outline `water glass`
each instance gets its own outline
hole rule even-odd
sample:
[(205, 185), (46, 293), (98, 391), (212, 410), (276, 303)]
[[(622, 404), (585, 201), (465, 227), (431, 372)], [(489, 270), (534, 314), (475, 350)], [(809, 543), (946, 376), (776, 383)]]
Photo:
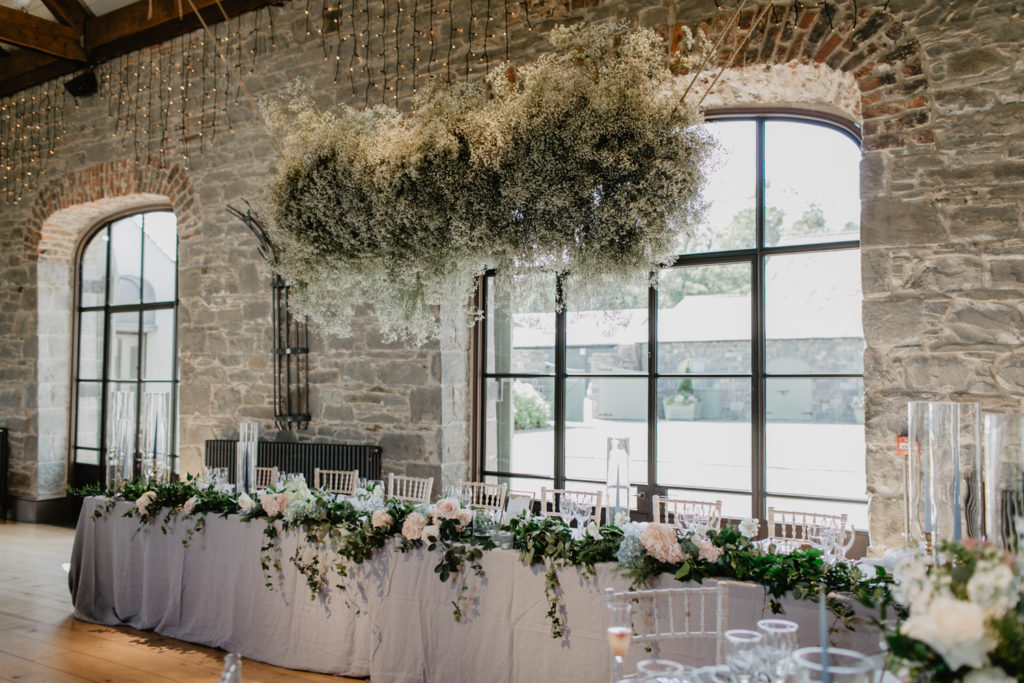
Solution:
[(475, 537), (484, 538), (490, 537), (494, 532), (495, 528), (495, 511), (482, 509), (474, 511), (473, 526), (473, 531)]
[(802, 683), (809, 683), (828, 680), (832, 683), (872, 683), (875, 663), (867, 656), (851, 650), (832, 648), (809, 647), (796, 650), (793, 656), (793, 661), (796, 671), (796, 680)]
[(759, 671), (761, 660), (761, 653), (762, 635), (756, 631), (739, 629), (726, 631), (724, 635), (726, 640), (725, 655), (725, 661), (732, 679), (737, 683), (749, 683)]
[(767, 675), (773, 681), (785, 681), (792, 670), (792, 654), (796, 650), (798, 626), (795, 622), (782, 619), (763, 619), (757, 622), (757, 627), (762, 635), (762, 650), (764, 654), (764, 663)]
[(663, 659), (650, 659), (640, 661), (637, 665), (638, 674), (634, 679), (638, 681), (649, 681), (653, 683), (667, 683), (671, 682), (680, 683), (687, 680), (693, 672), (693, 668), (685, 666), (674, 661)]

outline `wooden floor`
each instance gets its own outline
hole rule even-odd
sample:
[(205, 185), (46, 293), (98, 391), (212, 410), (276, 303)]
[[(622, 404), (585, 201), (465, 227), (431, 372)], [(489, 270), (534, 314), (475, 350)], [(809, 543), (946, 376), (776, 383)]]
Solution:
[[(0, 521), (0, 681), (217, 681), (223, 665), (224, 652), (125, 627), (104, 627), (73, 619), (67, 576), (61, 564), (69, 562), (74, 534), (73, 529)], [(335, 683), (353, 680), (284, 669), (244, 659), (242, 673), (243, 681), (331, 681)]]

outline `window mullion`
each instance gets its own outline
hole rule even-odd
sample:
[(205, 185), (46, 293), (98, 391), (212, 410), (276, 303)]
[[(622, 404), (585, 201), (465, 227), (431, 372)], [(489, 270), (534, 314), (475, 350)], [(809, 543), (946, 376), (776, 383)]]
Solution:
[(564, 284), (563, 276), (559, 276), (556, 283), (555, 342), (554, 423), (554, 488), (565, 488), (565, 455), (566, 451), (565, 440), (566, 435), (565, 398), (567, 376), (566, 361), (567, 326)]
[(751, 404), (752, 433), (751, 490), (752, 517), (764, 519), (766, 512), (765, 484), (766, 476), (766, 411), (765, 404), (766, 390), (764, 373), (765, 363), (765, 329), (764, 264), (763, 251), (765, 247), (765, 120), (759, 117), (756, 121), (755, 198), (755, 254), (751, 263), (752, 291), (752, 351), (751, 355), (752, 371)]
[(111, 274), (110, 270), (112, 251), (112, 232), (109, 224), (103, 229), (107, 236), (106, 245), (107, 249), (104, 279), (106, 284), (105, 289), (103, 324), (104, 331), (103, 338), (103, 359), (101, 379), (100, 416), (101, 421), (100, 430), (100, 449), (101, 480), (105, 481), (106, 477), (108, 453), (106, 447), (107, 436), (106, 432), (108, 420), (107, 416), (109, 388), (110, 338), (112, 326), (109, 310), (111, 303)]
[(658, 402), (657, 388), (658, 384), (657, 344), (658, 330), (658, 307), (657, 290), (652, 285), (648, 290), (648, 401), (647, 478), (648, 486), (652, 487), (658, 484), (657, 462), (658, 454), (657, 448)]

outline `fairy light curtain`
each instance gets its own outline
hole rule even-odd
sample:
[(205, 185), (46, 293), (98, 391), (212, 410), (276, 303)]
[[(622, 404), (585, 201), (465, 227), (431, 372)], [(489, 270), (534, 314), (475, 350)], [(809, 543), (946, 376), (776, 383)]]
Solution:
[[(575, 2), (543, 0), (294, 0), (290, 8), (268, 6), (111, 60), (96, 67), (101, 96), (114, 123), (112, 138), (122, 151), (140, 163), (165, 165), (179, 160), (187, 165), (219, 135), (233, 132), (239, 106), (255, 106), (254, 98), (268, 95), (261, 73), (262, 58), (283, 49), (296, 50), (296, 35), (277, 24), (292, 25), (296, 7), (304, 13), (304, 32), (298, 32), (298, 42), (319, 41), (322, 63), (336, 88), (333, 96), (356, 106), (400, 105), (433, 77), (470, 80), (509, 63), (510, 43), (532, 32), (534, 20), (568, 12)], [(67, 138), (65, 120), (70, 106), (79, 107), (58, 79), (0, 100), (0, 198), (15, 204), (45, 175), (48, 162)], [(839, 6), (829, 0), (806, 2), (793, 2), (797, 10), (821, 7), (839, 22)], [(747, 0), (725, 3), (715, 0), (717, 9), (745, 5)], [(245, 88), (254, 78), (260, 86), (250, 92)]]

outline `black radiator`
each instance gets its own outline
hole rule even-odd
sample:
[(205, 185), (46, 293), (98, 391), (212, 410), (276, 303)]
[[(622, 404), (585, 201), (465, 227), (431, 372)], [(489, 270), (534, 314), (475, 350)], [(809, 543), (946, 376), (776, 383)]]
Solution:
[[(312, 484), (314, 468), (338, 470), (358, 470), (360, 478), (381, 479), (381, 447), (374, 445), (358, 445), (288, 442), (277, 442), (259, 441), (257, 452), (257, 464), (262, 467), (278, 467), (279, 474), (303, 472), (307, 482)], [(230, 480), (234, 481), (237, 440), (207, 440), (205, 444), (205, 463), (207, 467), (228, 467)]]

